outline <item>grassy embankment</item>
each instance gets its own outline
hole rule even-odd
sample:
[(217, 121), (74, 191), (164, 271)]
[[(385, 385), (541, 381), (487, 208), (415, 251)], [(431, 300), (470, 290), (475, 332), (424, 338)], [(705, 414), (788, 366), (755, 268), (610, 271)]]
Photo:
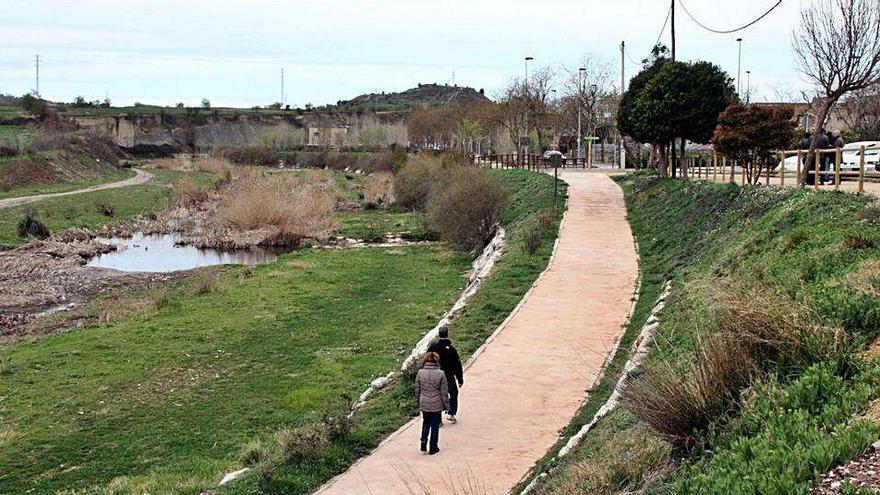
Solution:
[[(861, 451), (880, 435), (876, 422), (861, 417), (880, 391), (876, 364), (859, 352), (876, 337), (880, 318), (880, 225), (874, 200), (847, 194), (761, 187), (742, 189), (732, 185), (688, 184), (639, 175), (621, 180), (629, 205), (631, 225), (638, 237), (643, 274), (642, 294), (621, 348), (626, 350), (648, 315), (664, 280), (671, 277), (675, 282), (643, 374), (632, 384), (629, 402), (604, 419), (537, 492), (543, 494), (584, 493), (599, 494), (641, 489), (648, 493), (806, 493), (818, 475)], [(571, 429), (587, 421), (610, 393), (628, 353), (621, 352)], [(649, 405), (656, 413), (641, 411), (639, 402)]]
[[(373, 378), (395, 368), (424, 331), (431, 327), (460, 292), (469, 258), (459, 252), (437, 244), (433, 245), (347, 251), (310, 250), (283, 256), (277, 262), (250, 269), (227, 267), (193, 277), (161, 293), (133, 294), (113, 303), (141, 308), (133, 317), (100, 326), (0, 348), (0, 408), (0, 492), (79, 490), (83, 493), (197, 493), (207, 488), (219, 493), (303, 493), (340, 472), (414, 414), (408, 383), (396, 385), (375, 397), (357, 416), (350, 432), (326, 443), (309, 459), (292, 459), (273, 470), (269, 485), (253, 475), (217, 491), (220, 474), (241, 467), (240, 451), (252, 440), (272, 446), (278, 429), (318, 423), (328, 402), (336, 416), (342, 411), (339, 395), (357, 396)], [(546, 265), (556, 228), (542, 230), (542, 244), (532, 256), (523, 252), (523, 235), (536, 224), (538, 213), (552, 207), (552, 178), (520, 171), (493, 172), (511, 191), (504, 218), (512, 244), (491, 278), (453, 328), (464, 355), (470, 354), (511, 310)]]

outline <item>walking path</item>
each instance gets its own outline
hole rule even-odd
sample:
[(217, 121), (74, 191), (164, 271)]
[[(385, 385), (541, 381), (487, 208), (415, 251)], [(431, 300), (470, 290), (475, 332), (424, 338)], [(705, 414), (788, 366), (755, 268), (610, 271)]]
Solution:
[(603, 174), (568, 172), (562, 176), (569, 183), (570, 203), (560, 234), (558, 249), (548, 268), (515, 313), (465, 373), (458, 424), (446, 424), (440, 431), (440, 453), (432, 457), (419, 453), (420, 421), (415, 419), (390, 436), (375, 451), (317, 492), (323, 495), (450, 495), (457, 493), (506, 494), (559, 438), (559, 431), (571, 421), (620, 335), (629, 310), (637, 278), (638, 262), (621, 189)]
[(77, 190), (64, 192), (42, 194), (4, 199), (0, 199), (0, 209), (23, 205), (47, 199), (93, 192), (102, 190), (126, 187), (143, 184), (152, 179), (153, 175), (140, 169), (134, 169), (136, 175), (128, 179), (99, 185)]

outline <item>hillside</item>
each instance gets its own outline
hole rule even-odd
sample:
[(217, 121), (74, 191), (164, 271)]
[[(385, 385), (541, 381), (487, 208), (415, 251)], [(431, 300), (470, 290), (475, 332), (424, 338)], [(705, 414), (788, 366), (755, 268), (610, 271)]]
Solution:
[(415, 88), (397, 93), (374, 93), (361, 95), (351, 100), (338, 102), (338, 108), (343, 109), (349, 107), (368, 108), (376, 111), (387, 110), (408, 110), (425, 107), (452, 105), (468, 106), (489, 101), (482, 89), (478, 90), (468, 87), (453, 86), (436, 84), (420, 84)]

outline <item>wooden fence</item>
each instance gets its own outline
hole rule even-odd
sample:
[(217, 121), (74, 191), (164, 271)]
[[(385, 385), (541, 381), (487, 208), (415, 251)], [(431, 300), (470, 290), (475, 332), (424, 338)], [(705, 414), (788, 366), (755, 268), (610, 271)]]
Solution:
[[(841, 181), (846, 178), (853, 178), (858, 181), (857, 195), (863, 193), (865, 179), (880, 178), (880, 171), (874, 171), (866, 170), (865, 153), (865, 147), (860, 148), (859, 169), (855, 171), (841, 170), (842, 160), (842, 149), (825, 149), (815, 150), (812, 166), (806, 173), (819, 180), (813, 179), (814, 187), (818, 190), (822, 176), (828, 176), (837, 191), (840, 187)], [(747, 176), (746, 167), (738, 166), (735, 162), (717, 154), (713, 154), (706, 157), (687, 157), (688, 178), (698, 180), (708, 180), (726, 182), (736, 182), (739, 174), (739, 182), (744, 186), (747, 182)], [(764, 184), (769, 185), (772, 177), (779, 179), (779, 184), (784, 186), (787, 180), (795, 179), (794, 185), (800, 185), (802, 177), (802, 165), (808, 155), (808, 150), (784, 150), (778, 152), (779, 164), (776, 168), (770, 167), (754, 170), (759, 175), (754, 181), (759, 184), (763, 174)], [(822, 157), (828, 154), (834, 154), (833, 169), (825, 171), (821, 170)], [(792, 156), (797, 156), (796, 172), (785, 171), (785, 159)]]
[[(472, 163), (487, 168), (510, 169), (543, 170), (553, 168), (553, 164), (552, 160), (548, 158), (544, 159), (541, 155), (529, 154), (491, 154), (493, 155), (470, 156)], [(559, 168), (566, 169), (588, 169), (592, 168), (592, 162), (586, 158), (567, 158), (559, 161)]]

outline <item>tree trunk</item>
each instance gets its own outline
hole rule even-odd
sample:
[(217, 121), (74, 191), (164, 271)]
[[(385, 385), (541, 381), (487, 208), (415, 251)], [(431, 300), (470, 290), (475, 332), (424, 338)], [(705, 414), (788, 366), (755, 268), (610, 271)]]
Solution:
[(674, 137), (672, 142), (667, 144), (670, 150), (670, 158), (671, 176), (674, 180), (677, 176), (677, 166), (676, 145)]
[(658, 146), (659, 152), (659, 172), (662, 177), (667, 177), (668, 173), (667, 160), (667, 149), (666, 145)]
[[(819, 130), (823, 128), (832, 107), (840, 97), (838, 96), (830, 96), (826, 98), (816, 122), (811, 143), (805, 159), (804, 163), (799, 165), (802, 167), (801, 172), (800, 186), (806, 185), (807, 177), (809, 172), (815, 165), (815, 152), (819, 134)], [(814, 178), (814, 183), (820, 181), (818, 176)]]
[(686, 157), (686, 148), (685, 146), (686, 142), (685, 138), (681, 138), (680, 145), (680, 152), (681, 150), (680, 156), (682, 171), (682, 176), (684, 180), (689, 180), (689, 174)]

